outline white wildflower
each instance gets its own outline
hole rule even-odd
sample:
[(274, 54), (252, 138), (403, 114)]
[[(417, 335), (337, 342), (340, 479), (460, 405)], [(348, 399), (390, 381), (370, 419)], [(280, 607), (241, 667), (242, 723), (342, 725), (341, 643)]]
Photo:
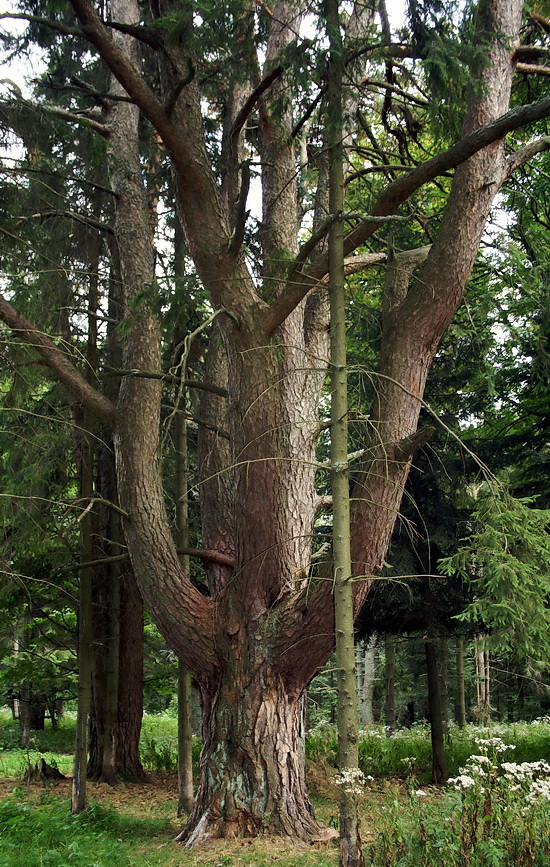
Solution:
[(476, 784), (474, 778), (462, 772), (458, 777), (449, 779), (448, 782), (450, 785), (454, 785), (455, 788), (459, 790), (462, 789), (466, 789), (470, 788)]
[(342, 787), (343, 791), (347, 794), (354, 796), (362, 794), (366, 781), (364, 774), (359, 768), (343, 768), (335, 779), (336, 784)]
[(550, 780), (534, 780), (531, 784), (527, 799), (532, 804), (540, 800), (550, 800)]

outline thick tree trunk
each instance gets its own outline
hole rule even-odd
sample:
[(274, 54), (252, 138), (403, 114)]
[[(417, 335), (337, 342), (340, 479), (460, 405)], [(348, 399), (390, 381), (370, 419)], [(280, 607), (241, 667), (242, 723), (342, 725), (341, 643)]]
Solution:
[(143, 601), (133, 571), (130, 569), (122, 574), (120, 616), (120, 647), (119, 660), (120, 666), (116, 742), (116, 776), (127, 781), (143, 782), (149, 779), (142, 765), (139, 752), (139, 745), (143, 713), (143, 670), (144, 662), (143, 653), (144, 618)]
[(254, 660), (255, 648), (250, 645), (238, 649), (233, 646), (236, 663), (230, 664), (222, 673), (217, 690), (211, 692), (203, 688), (204, 745), (201, 757), (201, 780), (192, 814), (187, 825), (178, 838), (188, 846), (201, 845), (216, 837), (255, 836), (263, 832), (279, 834), (299, 842), (326, 839), (335, 834), (316, 822), (305, 788), (302, 741), (304, 737), (301, 692), (289, 695), (283, 682), (271, 674), (264, 658)]
[[(300, 840), (317, 836), (319, 830), (305, 793), (300, 745), (300, 699), (306, 684), (330, 655), (334, 641), (331, 582), (306, 583), (315, 505), (315, 439), (318, 431), (317, 402), (326, 360), (309, 356), (310, 306), (296, 290), (299, 280), (285, 284), (289, 254), (296, 250), (295, 164), (289, 137), (290, 112), (265, 96), (260, 107), (260, 144), (267, 182), (263, 198), (266, 222), (263, 244), (267, 285), (259, 287), (232, 235), (233, 226), (208, 155), (201, 116), (201, 96), (184, 33), (170, 40), (169, 51), (159, 53), (165, 92), (163, 102), (143, 83), (136, 42), (118, 32), (107, 31), (85, 0), (71, 0), (87, 32), (136, 103), (115, 103), (111, 112), (111, 185), (116, 194), (116, 232), (121, 244), (126, 326), (125, 367), (159, 375), (161, 332), (147, 299), (154, 274), (137, 139), (137, 104), (162, 137), (172, 160), (189, 252), (214, 306), (225, 310), (218, 318), (228, 364), (228, 458), (235, 478), (230, 509), (235, 569), (210, 585), (211, 597), (201, 595), (180, 566), (165, 513), (159, 463), (160, 386), (158, 380), (127, 377), (122, 384), (117, 410), (115, 442), (126, 538), (139, 583), (153, 617), (169, 642), (200, 681), (205, 725), (201, 783), (194, 810), (181, 839), (198, 844), (217, 834), (254, 834), (265, 828)], [(371, 424), (374, 433), (354, 490), (353, 553), (356, 575), (368, 578), (379, 571), (385, 557), (408, 472), (427, 372), (440, 340), (461, 299), (493, 198), (505, 174), (503, 145), (498, 142), (456, 171), (450, 205), (421, 276), (411, 287), (387, 292), (383, 305), (379, 386)], [(485, 46), (488, 32), (496, 34), (484, 55), (483, 84), (471, 97), (466, 133), (507, 109), (512, 69), (510, 46), (519, 28), (520, 4), (514, 0), (489, 0), (481, 6), (488, 19), (478, 27)], [(299, 16), (290, 4), (278, 1), (270, 26), (267, 54), (271, 63), (292, 42)], [(115, 19), (130, 26), (140, 18), (133, 0), (117, 0), (110, 5)], [(180, 14), (180, 3), (164, 0), (152, 5), (153, 14)], [(358, 606), (368, 591), (369, 580), (355, 582)], [(347, 236), (352, 249), (362, 227)], [(312, 330), (318, 337), (324, 331), (318, 320)], [(275, 137), (273, 121), (282, 118)], [(48, 357), (61, 364), (49, 346)], [(320, 263), (320, 280), (327, 269)]]

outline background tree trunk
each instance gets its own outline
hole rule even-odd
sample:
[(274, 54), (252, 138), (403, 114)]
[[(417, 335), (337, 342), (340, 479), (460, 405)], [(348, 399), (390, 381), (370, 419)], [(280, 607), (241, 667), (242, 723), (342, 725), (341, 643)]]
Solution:
[(456, 698), (456, 720), (459, 727), (464, 728), (466, 724), (465, 678), (464, 675), (464, 640), (462, 636), (457, 636), (456, 641), (456, 687), (457, 691)]
[(396, 703), (395, 694), (396, 672), (396, 658), (395, 637), (389, 634), (385, 636), (384, 644), (385, 654), (385, 724), (387, 732), (391, 732), (395, 729), (396, 723)]
[(437, 646), (432, 640), (426, 640), (425, 647), (427, 668), (428, 694), (430, 718), (432, 753), (432, 772), (433, 782), (439, 784), (446, 782), (448, 776), (447, 771), (445, 752), (440, 687), (437, 662)]

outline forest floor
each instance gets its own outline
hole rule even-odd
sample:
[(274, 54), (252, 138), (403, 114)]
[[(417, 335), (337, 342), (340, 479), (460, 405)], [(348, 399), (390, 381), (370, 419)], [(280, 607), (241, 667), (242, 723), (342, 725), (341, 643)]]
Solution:
[[(446, 744), (451, 772), (463, 774), (463, 767), (476, 778), (464, 789), (457, 785), (435, 786), (428, 784), (430, 766), (429, 731), (398, 731), (390, 737), (374, 730), (362, 735), (363, 762), (370, 775), (358, 802), (366, 865), (381, 867), (481, 867), (488, 865), (548, 867), (550, 858), (550, 718), (530, 723), (482, 730), (472, 726), (468, 732), (451, 731)], [(71, 779), (25, 783), (24, 772), (42, 757), (69, 776), (73, 759), (61, 743), (63, 732), (37, 734), (33, 749), (15, 748), (19, 735), (13, 723), (5, 722), (0, 740), (0, 867), (337, 867), (338, 841), (299, 848), (272, 838), (253, 840), (220, 840), (203, 849), (186, 850), (173, 840), (186, 821), (177, 817), (177, 778), (173, 769), (149, 771), (149, 784), (119, 783), (116, 787), (88, 782), (89, 808), (78, 816), (70, 816)], [(335, 782), (335, 733), (328, 729), (308, 736), (307, 784), (318, 819), (337, 829), (339, 792)], [(168, 752), (160, 733), (168, 721), (152, 718), (156, 740), (143, 740), (144, 754), (160, 761)], [(504, 759), (531, 763), (516, 786), (506, 781), (498, 764)], [(480, 765), (479, 751), (495, 752), (493, 770), (488, 778), (486, 757)], [(502, 757), (496, 754), (502, 737), (509, 746)], [(470, 764), (476, 758), (479, 768)]]
[[(280, 867), (333, 867), (338, 861), (336, 844), (316, 844), (310, 847), (299, 848), (272, 838), (256, 840), (219, 840), (200, 850), (186, 850), (173, 839), (186, 822), (177, 818), (177, 779), (173, 776), (151, 774), (148, 784), (120, 783), (115, 787), (99, 783), (88, 782), (88, 794), (94, 821), (86, 823), (90, 832), (93, 826), (98, 842), (95, 860), (83, 861), (95, 867), (117, 867), (128, 864), (150, 867), (262, 867), (269, 865)], [(46, 808), (50, 817), (50, 849), (44, 848), (37, 864), (62, 867), (77, 863), (75, 847), (69, 848), (74, 836), (67, 833), (74, 817), (68, 816), (72, 779), (44, 783), (36, 782), (28, 784), (12, 779), (0, 779), (0, 802), (25, 802), (28, 816), (37, 809)], [(325, 797), (315, 799), (316, 815), (331, 824), (337, 823), (338, 802)], [(8, 854), (3, 843), (0, 829), (0, 867), (26, 867), (32, 862), (24, 858), (18, 847)], [(55, 837), (55, 820), (60, 808), (66, 812), (65, 845)], [(23, 849), (30, 847), (28, 838), (21, 841)], [(119, 844), (115, 852), (108, 839)], [(105, 848), (105, 857), (100, 853)]]

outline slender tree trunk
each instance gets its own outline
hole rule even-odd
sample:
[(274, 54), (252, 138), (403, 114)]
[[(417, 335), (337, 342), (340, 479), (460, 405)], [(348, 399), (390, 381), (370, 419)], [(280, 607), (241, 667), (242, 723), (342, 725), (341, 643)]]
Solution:
[(343, 215), (344, 199), (342, 86), (344, 57), (337, 0), (326, 0), (327, 31), (330, 45), (327, 103), (329, 152), (329, 213), (336, 217), (329, 232), (330, 354), (331, 404), (331, 474), (333, 501), (333, 523), (334, 599), (337, 671), (338, 675), (338, 752), (340, 779), (349, 778), (341, 784), (340, 807), (340, 867), (360, 867), (364, 864), (361, 843), (356, 790), (360, 788), (358, 779), (352, 779), (359, 772), (357, 700), (354, 647), (354, 614), (350, 534), (349, 470), (348, 459), (348, 407), (343, 229)]
[(363, 696), (363, 714), (362, 725), (369, 726), (374, 723), (374, 711), (373, 707), (374, 689), (376, 674), (376, 638), (372, 637), (366, 644), (364, 651), (364, 673)]
[[(86, 780), (87, 772), (88, 725), (92, 701), (91, 677), (92, 673), (92, 598), (93, 566), (80, 569), (80, 582), (78, 612), (78, 699), (75, 754), (71, 807), (71, 813), (76, 814), (82, 812), (87, 806)], [(87, 430), (83, 431), (81, 465), (81, 486), (80, 493), (86, 505), (93, 494), (94, 477), (93, 464), (93, 447), (91, 437)], [(90, 562), (93, 558), (93, 528), (91, 511), (89, 509), (81, 520), (81, 562)], [(90, 418), (85, 412), (85, 421)]]
[(440, 686), (442, 727), (445, 733), (448, 731), (449, 723), (449, 718), (448, 705), (449, 701), (448, 686), (448, 668), (447, 645), (447, 641), (446, 637), (439, 637), (437, 643), (438, 674)]
[[(178, 667), (178, 815), (191, 813), (193, 805), (192, 725), (191, 712), (191, 698), (192, 680), (191, 673), (180, 661)], [(188, 520), (188, 461), (186, 412), (186, 397), (184, 391), (175, 405), (179, 411), (175, 421), (176, 481), (176, 541), (179, 548), (188, 548), (190, 543)], [(180, 555), (182, 566), (188, 575), (190, 563), (188, 555)], [(186, 373), (182, 368), (182, 376)]]
[(109, 628), (107, 674), (106, 681), (104, 738), (102, 764), (102, 780), (113, 786), (116, 780), (116, 762), (118, 721), (120, 654), (120, 601), (121, 591), (118, 564), (114, 563), (111, 575), (111, 582), (109, 604)]
[(440, 784), (445, 782), (448, 778), (444, 744), (444, 736), (440, 688), (440, 682), (438, 674), (437, 655), (437, 647), (433, 641), (427, 640), (425, 644), (427, 671), (431, 734), (432, 752), (432, 774), (434, 783)]
[(459, 727), (464, 728), (466, 723), (465, 679), (464, 672), (464, 640), (462, 636), (457, 636), (456, 641), (456, 720)]
[(477, 686), (477, 705), (475, 709), (477, 720), (480, 724), (485, 725), (490, 721), (491, 716), (489, 654), (485, 649), (483, 637), (478, 636), (475, 641), (476, 684)]
[(396, 723), (396, 707), (395, 694), (396, 672), (396, 659), (395, 636), (387, 634), (385, 638), (385, 724), (387, 732), (391, 732), (395, 729)]

